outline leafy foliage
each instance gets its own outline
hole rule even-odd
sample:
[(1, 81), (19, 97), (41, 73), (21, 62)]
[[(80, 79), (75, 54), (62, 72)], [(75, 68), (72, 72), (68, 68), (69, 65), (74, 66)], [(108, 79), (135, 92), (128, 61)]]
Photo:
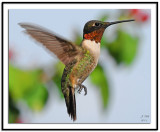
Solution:
[(80, 43), (81, 43), (83, 39), (80, 34), (76, 32), (74, 35), (75, 35), (74, 42), (75, 44), (80, 45)]
[(100, 64), (98, 64), (94, 71), (91, 73), (90, 77), (91, 81), (94, 85), (98, 87), (98, 89), (100, 89), (101, 96), (102, 98), (103, 106), (105, 109), (108, 103), (109, 97), (109, 86), (106, 75), (103, 68)]
[(129, 34), (128, 33), (121, 30), (118, 30), (117, 34), (117, 38), (111, 43), (106, 44), (106, 48), (108, 49), (111, 56), (115, 59), (118, 64), (123, 63), (127, 65), (131, 64), (133, 61), (136, 55), (138, 47), (138, 40), (140, 40), (136, 37), (134, 37)]
[(107, 15), (109, 14), (103, 14), (103, 16), (102, 14), (98, 20), (103, 21), (103, 22), (107, 20), (109, 16)]
[(25, 71), (17, 68), (13, 66), (10, 63), (9, 68), (9, 86), (10, 98), (14, 101), (12, 102), (17, 102), (18, 100), (22, 100), (26, 102), (27, 104), (32, 110), (37, 111), (41, 110), (44, 106), (46, 102), (48, 97), (48, 93), (46, 88), (44, 84), (41, 81), (40, 74), (41, 76), (42, 72), (43, 71), (39, 70)]
[(53, 78), (53, 81), (57, 87), (61, 98), (65, 98), (64, 97), (61, 90), (61, 80), (64, 68), (64, 64), (61, 63), (63, 62), (58, 62), (54, 67), (56, 70), (55, 75), (54, 73), (52, 80)]
[(19, 111), (14, 104), (11, 98), (9, 96), (9, 123), (13, 123), (16, 122), (17, 117), (18, 119)]

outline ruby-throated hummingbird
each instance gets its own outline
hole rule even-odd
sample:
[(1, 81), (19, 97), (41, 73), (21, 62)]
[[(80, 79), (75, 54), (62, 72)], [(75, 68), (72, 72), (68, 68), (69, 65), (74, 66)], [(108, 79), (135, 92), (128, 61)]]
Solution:
[(55, 54), (65, 65), (65, 68), (62, 76), (61, 83), (61, 87), (65, 100), (67, 108), (68, 113), (75, 122), (76, 118), (76, 109), (75, 88), (79, 88), (78, 92), (80, 93), (83, 88), (85, 92), (85, 96), (87, 93), (87, 88), (83, 85), (82, 84), (84, 81), (95, 68), (98, 62), (99, 57), (100, 53), (100, 45), (102, 36), (106, 28), (111, 25), (119, 23), (126, 22), (134, 21), (133, 19), (131, 20), (127, 20), (111, 22), (104, 22), (96, 20), (92, 20), (86, 23), (83, 30), (83, 39), (80, 46), (78, 46), (73, 43), (68, 41), (49, 31), (41, 27), (30, 24), (24, 23), (20, 23), (19, 25), (24, 28), (25, 28), (26, 33), (28, 34), (37, 41), (42, 44), (49, 50)]

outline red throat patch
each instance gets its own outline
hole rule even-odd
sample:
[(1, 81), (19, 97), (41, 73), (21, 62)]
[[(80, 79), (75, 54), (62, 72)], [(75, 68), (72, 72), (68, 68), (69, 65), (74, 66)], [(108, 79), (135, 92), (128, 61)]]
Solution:
[(96, 30), (90, 33), (86, 34), (84, 34), (84, 38), (86, 39), (93, 40), (97, 43), (99, 42), (100, 44), (102, 36), (104, 31), (104, 29), (98, 29), (100, 30)]

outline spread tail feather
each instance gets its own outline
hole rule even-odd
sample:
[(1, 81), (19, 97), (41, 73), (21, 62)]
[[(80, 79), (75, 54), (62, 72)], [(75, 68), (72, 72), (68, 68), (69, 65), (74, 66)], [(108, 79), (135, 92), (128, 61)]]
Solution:
[(64, 93), (66, 105), (67, 107), (67, 111), (69, 115), (70, 117), (71, 115), (71, 120), (72, 118), (74, 122), (76, 119), (76, 101), (75, 97), (74, 88), (70, 88), (72, 87), (68, 88), (68, 89), (66, 93), (65, 95)]

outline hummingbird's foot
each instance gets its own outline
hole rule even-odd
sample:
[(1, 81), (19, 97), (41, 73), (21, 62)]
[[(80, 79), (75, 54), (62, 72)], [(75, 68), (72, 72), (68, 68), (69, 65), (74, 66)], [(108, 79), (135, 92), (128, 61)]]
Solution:
[(79, 85), (78, 93), (80, 94), (82, 90), (83, 88), (85, 93), (84, 95), (87, 95), (87, 90), (86, 86), (85, 86), (81, 84), (82, 85)]

